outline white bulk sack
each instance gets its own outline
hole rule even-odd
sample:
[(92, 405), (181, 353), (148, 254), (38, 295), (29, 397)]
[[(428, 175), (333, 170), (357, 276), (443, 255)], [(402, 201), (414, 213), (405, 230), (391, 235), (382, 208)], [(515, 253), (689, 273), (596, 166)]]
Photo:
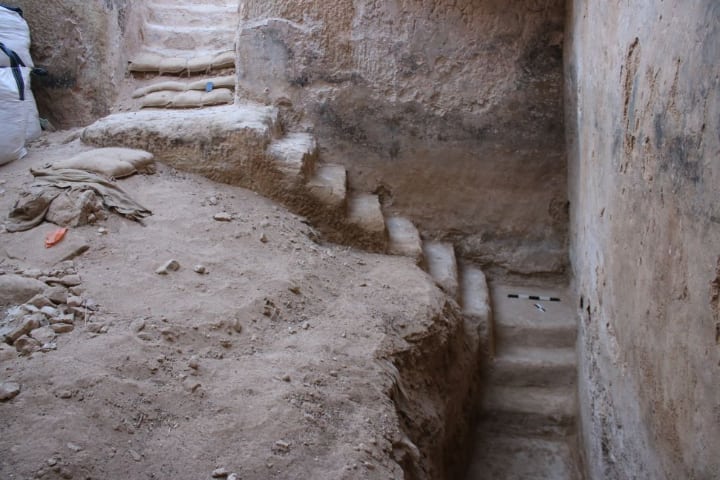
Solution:
[[(3, 43), (8, 48), (16, 52), (26, 67), (34, 67), (30, 53), (31, 40), (29, 26), (23, 17), (17, 12), (4, 7), (0, 6), (0, 43)], [(7, 67), (11, 66), (10, 60), (4, 55), (0, 55), (0, 67)]]
[(18, 67), (17, 69), (9, 68), (0, 68), (0, 166), (26, 156), (25, 144), (29, 109), (27, 108), (28, 96), (20, 100), (20, 90), (13, 72), (15, 70), (21, 73), (25, 86), (25, 91), (29, 90), (29, 77), (30, 69), (26, 67)]

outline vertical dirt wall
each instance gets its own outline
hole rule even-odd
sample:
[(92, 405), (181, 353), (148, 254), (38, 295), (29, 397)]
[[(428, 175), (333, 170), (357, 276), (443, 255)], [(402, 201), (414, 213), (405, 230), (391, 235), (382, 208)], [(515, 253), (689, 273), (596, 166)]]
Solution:
[(31, 29), (32, 53), (35, 64), (48, 70), (49, 76), (33, 79), (33, 86), (41, 116), (49, 119), (57, 128), (65, 128), (87, 124), (109, 113), (117, 95), (118, 87), (125, 73), (127, 58), (127, 46), (133, 43), (136, 29), (126, 28), (133, 17), (132, 0), (16, 0), (8, 3), (21, 7)]
[(388, 207), (412, 217), (426, 232), (452, 234), (463, 252), (479, 261), (522, 271), (558, 271), (565, 265), (566, 203), (562, 97), (562, 55), (564, 7), (563, 0), (339, 0), (331, 2), (312, 0), (250, 0), (244, 2), (239, 44), (239, 80), (243, 96), (292, 108), (312, 124), (320, 139), (325, 159), (349, 166), (354, 187), (382, 192)]
[(581, 334), (580, 404), (585, 451), (591, 479), (701, 479), (720, 478), (720, 279), (720, 3), (714, 0), (649, 2), (576, 0), (569, 15), (566, 66), (571, 215), (571, 259), (580, 296)]

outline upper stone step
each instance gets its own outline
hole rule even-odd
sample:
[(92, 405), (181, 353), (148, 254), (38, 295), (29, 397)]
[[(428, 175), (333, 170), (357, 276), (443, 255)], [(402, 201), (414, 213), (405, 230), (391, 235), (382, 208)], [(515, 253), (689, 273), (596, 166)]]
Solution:
[(429, 241), (424, 243), (423, 247), (424, 257), (430, 274), (438, 285), (449, 295), (454, 298), (458, 297), (459, 284), (458, 281), (458, 270), (454, 247), (451, 243)]
[(344, 166), (335, 164), (322, 164), (318, 166), (314, 175), (308, 182), (306, 186), (309, 192), (314, 198), (332, 209), (340, 208), (345, 205), (347, 194), (347, 172)]
[(473, 327), (474, 332), (477, 336), (483, 354), (488, 358), (494, 356), (494, 345), (492, 311), (490, 305), (490, 296), (486, 278), (482, 270), (472, 265), (464, 265), (461, 270), (461, 304), (463, 309), (463, 313), (466, 319)]
[(577, 362), (575, 348), (549, 348), (527, 347), (518, 347), (504, 348), (498, 351), (488, 373), (489, 384), (507, 386), (528, 386), (532, 387), (571, 386), (575, 384), (577, 373)]
[(494, 424), (510, 431), (530, 435), (553, 435), (569, 433), (575, 426), (576, 409), (575, 392), (574, 387), (528, 387), (506, 386), (495, 386), (485, 389), (482, 401), (482, 416), (487, 419), (491, 419)]
[(420, 262), (422, 255), (422, 244), (419, 233), (413, 222), (406, 218), (397, 216), (391, 216), (386, 219), (386, 225), (389, 240), (388, 245), (388, 254), (407, 256), (413, 258), (416, 262)]
[[(491, 289), (496, 341), (499, 347), (510, 346), (545, 347), (546, 348), (561, 347), (573, 348), (576, 342), (577, 326), (575, 312), (570, 303), (570, 298), (565, 290), (547, 289), (533, 287), (495, 286)], [(551, 297), (560, 301), (550, 301)]]
[(318, 152), (317, 144), (313, 136), (307, 133), (289, 133), (284, 137), (273, 141), (268, 148), (268, 155), (273, 162), (276, 169), (282, 173), (287, 179), (296, 182), (304, 181), (314, 170)]
[(193, 51), (199, 49), (234, 49), (236, 31), (235, 27), (226, 27), (209, 24), (197, 26), (170, 26), (146, 22), (142, 28), (144, 44), (163, 48)]
[(464, 480), (578, 480), (582, 478), (579, 473), (572, 453), (575, 447), (569, 439), (529, 438), (504, 434), (490, 435), (483, 430), (478, 432), (470, 464)]
[(236, 28), (239, 22), (238, 7), (237, 2), (228, 5), (186, 4), (179, 3), (167, 4), (153, 2), (148, 5), (148, 20), (152, 23), (169, 26), (202, 26), (215, 25), (227, 28)]
[(277, 132), (277, 110), (272, 107), (250, 104), (245, 104), (190, 110), (148, 110), (114, 114), (99, 120), (83, 130), (82, 139), (85, 143), (98, 146), (121, 146), (146, 150), (154, 154), (156, 159), (179, 169), (200, 174), (217, 181), (244, 186), (251, 185), (254, 180), (252, 176), (259, 162), (267, 162), (266, 149)]

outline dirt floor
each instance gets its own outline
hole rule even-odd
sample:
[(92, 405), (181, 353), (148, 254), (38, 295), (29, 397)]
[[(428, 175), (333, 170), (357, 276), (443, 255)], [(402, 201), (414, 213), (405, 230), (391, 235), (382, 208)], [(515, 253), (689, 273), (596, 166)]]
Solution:
[[(461, 328), (457, 308), (410, 259), (365, 253), (316, 242), (312, 227), (286, 209), (252, 192), (159, 167), (156, 175), (139, 175), (116, 181), (126, 192), (154, 213), (142, 225), (114, 214), (97, 224), (70, 229), (63, 242), (46, 250), (44, 236), (57, 226), (46, 223), (26, 232), (10, 234), (0, 227), (0, 276), (19, 274), (30, 278), (78, 273), (82, 283), (70, 291), (82, 299), (72, 332), (59, 334), (46, 350), (20, 356), (11, 345), (0, 346), (0, 384), (17, 383), (20, 394), (0, 403), (0, 479), (208, 479), (214, 476), (247, 479), (281, 478), (286, 479), (405, 478), (403, 467), (419, 462), (417, 449), (403, 430), (401, 417), (414, 408), (434, 420), (418, 422), (437, 435), (443, 412), (433, 411), (433, 404), (407, 405), (402, 415), (392, 397), (410, 368), (407, 361), (397, 368), (395, 358), (422, 358), (412, 350), (448, 341)], [(69, 132), (57, 132), (36, 142), (25, 159), (0, 167), (0, 218), (5, 219), (22, 185), (33, 180), (28, 170), (85, 149)], [(424, 375), (443, 375), (447, 365), (417, 364), (421, 371), (407, 388), (419, 384)], [(18, 310), (2, 307), (0, 327), (13, 327)], [(155, 270), (172, 258), (180, 264), (180, 269), (161, 276)], [(232, 221), (217, 221), (213, 217), (222, 211), (232, 215)], [(70, 261), (60, 261), (85, 246), (90, 248)], [(203, 266), (207, 273), (196, 273), (195, 266)]]

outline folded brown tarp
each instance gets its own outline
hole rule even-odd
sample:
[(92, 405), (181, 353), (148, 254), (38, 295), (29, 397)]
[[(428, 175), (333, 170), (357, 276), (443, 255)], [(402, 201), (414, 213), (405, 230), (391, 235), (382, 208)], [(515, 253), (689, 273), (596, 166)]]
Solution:
[(137, 222), (153, 213), (135, 201), (117, 185), (98, 175), (81, 170), (69, 169), (47, 170), (41, 169), (36, 170), (30, 169), (36, 181), (24, 192), (16, 203), (9, 215), (6, 227), (9, 232), (17, 232), (31, 229), (43, 221), (52, 203), (63, 191), (70, 190), (84, 191), (91, 190), (101, 197), (104, 207)]

